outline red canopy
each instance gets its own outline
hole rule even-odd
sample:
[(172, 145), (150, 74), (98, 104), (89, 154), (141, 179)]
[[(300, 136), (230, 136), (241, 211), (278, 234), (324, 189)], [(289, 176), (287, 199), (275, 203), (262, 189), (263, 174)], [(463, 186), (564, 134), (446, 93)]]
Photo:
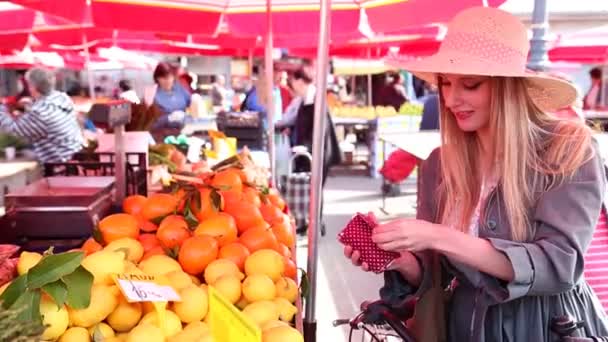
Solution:
[[(257, 37), (266, 35), (266, 0), (64, 0), (60, 1), (48, 0), (11, 0), (14, 2), (49, 13), (62, 16), (74, 22), (86, 22), (90, 19), (96, 27), (129, 30), (209, 35), (228, 33), (237, 37)], [(405, 26), (418, 26), (438, 22), (446, 22), (464, 8), (481, 5), (486, 1), (492, 6), (498, 6), (506, 0), (460, 0), (442, 1), (440, 5), (438, 0), (332, 0), (331, 40), (347, 40), (359, 38), (360, 32), (372, 33), (369, 31), (390, 33), (401, 29)], [(273, 20), (273, 33), (276, 38), (283, 37), (297, 40), (307, 35), (314, 43), (318, 34), (319, 20), (319, 0), (272, 0)]]
[(559, 37), (554, 46), (549, 52), (549, 58), (553, 61), (562, 61), (584, 63), (605, 63), (608, 59), (608, 25), (582, 31), (568, 35), (563, 35)]

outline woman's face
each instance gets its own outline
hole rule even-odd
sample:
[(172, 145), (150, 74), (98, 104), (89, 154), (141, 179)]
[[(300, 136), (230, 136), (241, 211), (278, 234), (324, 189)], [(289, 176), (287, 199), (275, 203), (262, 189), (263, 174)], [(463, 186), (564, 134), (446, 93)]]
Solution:
[(307, 85), (303, 80), (299, 79), (293, 79), (292, 82), (292, 87), (296, 95), (303, 98), (306, 97), (307, 87)]
[(445, 105), (454, 116), (460, 129), (466, 132), (473, 132), (487, 128), (490, 120), (491, 86), (491, 78), (482, 76), (450, 75), (440, 75), (440, 89)]
[(172, 89), (174, 81), (174, 76), (172, 75), (166, 75), (168, 76), (156, 78), (158, 79), (157, 80), (159, 87), (163, 89), (168, 91)]

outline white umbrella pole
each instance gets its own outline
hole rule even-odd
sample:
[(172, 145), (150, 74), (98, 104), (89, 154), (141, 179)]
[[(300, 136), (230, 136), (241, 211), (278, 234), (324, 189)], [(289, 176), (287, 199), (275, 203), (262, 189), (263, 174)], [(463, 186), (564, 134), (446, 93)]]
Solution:
[(328, 50), (330, 26), (331, 22), (330, 13), (331, 0), (321, 0), (319, 38), (316, 68), (316, 86), (315, 109), (313, 132), (313, 155), (310, 200), (310, 216), (308, 232), (308, 255), (307, 272), (310, 286), (305, 305), (304, 334), (306, 342), (316, 342), (316, 318), (315, 314), (316, 306), (317, 272), (319, 234), (321, 223), (322, 185), (326, 118), (327, 108), (327, 78), (329, 63)]
[(85, 58), (85, 69), (87, 73), (89, 91), (89, 95), (93, 101), (96, 98), (94, 84), (94, 79), (91, 68), (91, 63), (88, 43), (87, 36), (85, 32), (83, 35), (83, 42)]
[(268, 139), (268, 150), (270, 161), (270, 165), (271, 179), (273, 186), (277, 187), (276, 178), (276, 169), (274, 135), (274, 102), (273, 93), (274, 89), (273, 62), (272, 54), (273, 50), (273, 32), (271, 6), (271, 0), (267, 0), (267, 31), (265, 51), (265, 76), (266, 80), (267, 102), (266, 108), (267, 112), (268, 129), (267, 133)]

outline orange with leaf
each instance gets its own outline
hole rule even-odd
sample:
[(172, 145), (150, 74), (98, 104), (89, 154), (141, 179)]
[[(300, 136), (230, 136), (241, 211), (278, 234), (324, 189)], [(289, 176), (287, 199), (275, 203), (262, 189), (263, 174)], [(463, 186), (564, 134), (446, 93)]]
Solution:
[(243, 271), (245, 262), (250, 253), (246, 246), (241, 243), (237, 242), (233, 242), (222, 247), (219, 252), (218, 259), (225, 259), (233, 261), (237, 265), (241, 271)]
[(129, 214), (121, 213), (110, 215), (101, 220), (98, 225), (98, 232), (93, 234), (100, 234), (100, 236), (96, 236), (98, 241), (103, 241), (104, 244), (108, 244), (113, 241), (124, 238), (128, 238), (137, 239), (139, 235), (139, 225), (137, 219), (133, 216)]
[(146, 220), (154, 222), (174, 213), (177, 209), (178, 205), (178, 200), (176, 196), (169, 194), (159, 193), (157, 194), (153, 194), (149, 196), (141, 212), (142, 217)]
[(224, 191), (228, 191), (232, 192), (241, 193), (243, 189), (243, 182), (239, 170), (233, 168), (229, 168), (218, 172), (214, 175), (211, 181), (211, 185), (215, 188)]
[(246, 231), (240, 236), (239, 241), (242, 244), (252, 253), (259, 250), (264, 249), (271, 249), (276, 250), (278, 247), (278, 242), (275, 236), (270, 228), (263, 228), (255, 227)]
[(103, 249), (103, 246), (99, 243), (93, 238), (91, 237), (91, 238), (87, 239), (83, 245), (82, 244), (81, 250), (86, 254), (84, 255), (89, 255), (99, 251)]
[(156, 236), (163, 248), (172, 249), (179, 246), (187, 239), (192, 236), (186, 221), (182, 216), (176, 215), (171, 215), (163, 219), (156, 233)]
[(231, 215), (236, 220), (236, 224), (239, 232), (241, 234), (253, 227), (259, 226), (264, 224), (265, 222), (260, 209), (253, 204), (242, 199), (241, 201), (229, 204), (227, 204), (224, 211)]
[(123, 202), (123, 211), (128, 214), (136, 216), (140, 214), (144, 207), (147, 201), (147, 197), (140, 195), (133, 195), (125, 198)]
[(231, 215), (224, 213), (216, 213), (216, 214), (208, 218), (200, 223), (194, 232), (194, 235), (207, 235), (216, 238), (220, 247), (222, 247), (237, 240), (237, 236), (238, 232), (235, 219)]
[(219, 245), (215, 238), (204, 235), (200, 235), (191, 237), (184, 241), (179, 250), (178, 260), (184, 271), (189, 274), (196, 275), (203, 273), (208, 264), (217, 259), (219, 251)]

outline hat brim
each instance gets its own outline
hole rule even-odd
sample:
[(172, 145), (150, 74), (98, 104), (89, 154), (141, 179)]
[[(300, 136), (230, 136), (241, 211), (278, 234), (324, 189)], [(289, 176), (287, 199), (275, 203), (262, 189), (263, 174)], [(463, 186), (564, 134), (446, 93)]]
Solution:
[(501, 65), (493, 63), (464, 54), (452, 53), (448, 56), (439, 53), (419, 60), (403, 59), (396, 57), (387, 57), (384, 62), (389, 66), (406, 70), (421, 79), (432, 84), (437, 84), (439, 74), (474, 75), (480, 76), (525, 78), (528, 82), (528, 93), (538, 108), (549, 113), (572, 105), (577, 100), (577, 91), (574, 85), (567, 81), (544, 74), (531, 71), (512, 71)]

